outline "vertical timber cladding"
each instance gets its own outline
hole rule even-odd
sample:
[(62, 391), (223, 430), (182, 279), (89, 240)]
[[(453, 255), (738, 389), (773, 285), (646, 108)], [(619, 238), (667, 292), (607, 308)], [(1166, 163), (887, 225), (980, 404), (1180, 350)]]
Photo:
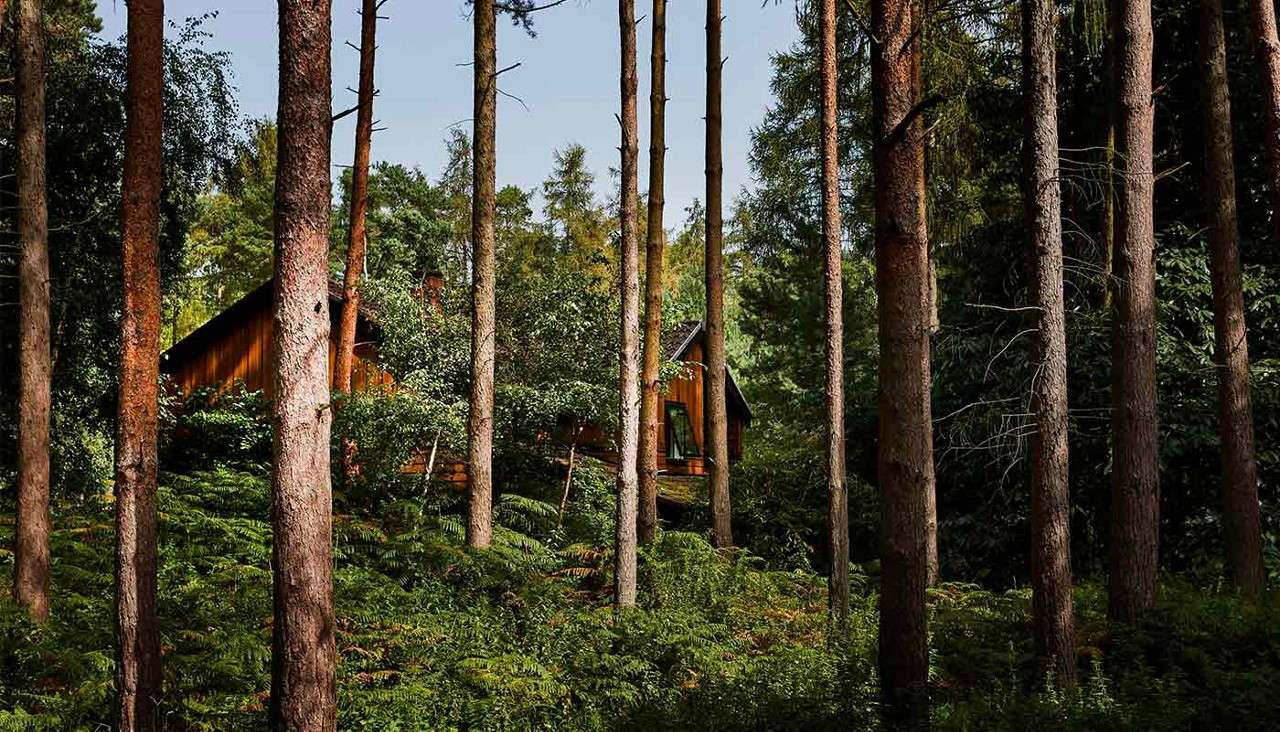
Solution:
[[(240, 380), (248, 391), (262, 391), (267, 398), (271, 398), (273, 389), (271, 340), (272, 326), (270, 307), (270, 287), (253, 292), (182, 340), (167, 352), (161, 366), (163, 372), (170, 375), (176, 387), (185, 395), (200, 387), (214, 385), (226, 390)], [(376, 366), (376, 350), (370, 342), (367, 323), (357, 336), (364, 341), (358, 343), (353, 367), (353, 388), (360, 390), (393, 383), (391, 375)], [(330, 382), (332, 386), (335, 349), (333, 335), (329, 347)]]
[[(691, 475), (705, 475), (705, 464), (702, 455), (705, 450), (703, 388), (704, 374), (702, 364), (704, 356), (702, 342), (696, 341), (680, 357), (686, 368), (686, 372), (668, 383), (666, 391), (659, 394), (658, 425), (658, 466), (660, 473), (669, 473)], [(664, 402), (677, 402), (683, 404), (687, 410), (699, 456), (682, 461), (668, 461), (667, 426)]]

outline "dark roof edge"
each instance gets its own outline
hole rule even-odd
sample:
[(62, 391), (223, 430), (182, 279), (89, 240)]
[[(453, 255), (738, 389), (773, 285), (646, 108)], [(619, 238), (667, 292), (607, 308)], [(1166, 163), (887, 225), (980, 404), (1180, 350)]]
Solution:
[[(738, 385), (731, 370), (726, 363), (726, 386), (727, 390), (726, 397), (731, 399), (736, 398), (745, 414), (748, 422), (753, 419), (753, 413), (748, 401)], [(700, 320), (690, 331), (680, 343), (668, 356), (668, 360), (679, 360), (693, 343), (699, 335), (705, 332), (705, 320)]]
[[(197, 349), (225, 324), (234, 320), (260, 304), (265, 299), (268, 307), (271, 301), (273, 280), (269, 279), (215, 315), (172, 345), (161, 354), (161, 371), (165, 370), (166, 365), (189, 355)], [(342, 284), (331, 277), (328, 282), (327, 293), (330, 304), (343, 302)], [(360, 316), (371, 321), (372, 317), (366, 305), (362, 302), (360, 308)]]

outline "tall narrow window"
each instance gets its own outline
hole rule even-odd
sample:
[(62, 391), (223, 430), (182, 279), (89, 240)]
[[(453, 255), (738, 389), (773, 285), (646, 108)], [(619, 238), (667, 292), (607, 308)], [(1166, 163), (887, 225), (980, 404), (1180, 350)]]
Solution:
[(700, 453), (696, 442), (692, 425), (686, 406), (682, 403), (667, 401), (665, 405), (665, 433), (667, 449), (665, 454), (669, 460), (685, 460), (691, 457), (699, 457)]

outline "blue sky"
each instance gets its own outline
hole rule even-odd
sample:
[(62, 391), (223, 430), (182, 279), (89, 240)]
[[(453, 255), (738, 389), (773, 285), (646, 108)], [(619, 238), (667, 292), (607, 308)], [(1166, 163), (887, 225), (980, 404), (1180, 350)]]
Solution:
[[(601, 197), (609, 193), (608, 167), (617, 165), (618, 53), (617, 4), (611, 0), (570, 0), (565, 5), (537, 14), (536, 39), (502, 20), (499, 27), (499, 68), (518, 62), (521, 68), (503, 74), (503, 89), (523, 99), (530, 109), (508, 98), (499, 98), (498, 185), (538, 186), (552, 166), (553, 151), (575, 141), (586, 146)], [(443, 142), (452, 124), (467, 125), (471, 114), (471, 85), (469, 63), (471, 55), (471, 25), (463, 0), (387, 0), (379, 30), (376, 116), (387, 129), (374, 135), (373, 158), (419, 166), (434, 179), (444, 164)], [(751, 181), (748, 164), (750, 133), (770, 103), (770, 55), (788, 47), (797, 37), (792, 0), (762, 5), (760, 0), (725, 0), (724, 138), (726, 195), (730, 198)], [(684, 219), (683, 208), (703, 192), (705, 4), (699, 0), (671, 0), (668, 13), (667, 227), (677, 226)], [(209, 47), (231, 53), (241, 112), (254, 117), (275, 115), (277, 74), (276, 3), (265, 0), (166, 0), (166, 13), (172, 20), (217, 11), (206, 27), (214, 36)], [(343, 42), (359, 43), (358, 0), (335, 0), (333, 8), (334, 109), (351, 106), (357, 73), (357, 54)], [(645, 16), (639, 27), (641, 190), (646, 186), (649, 27), (649, 0), (637, 0), (637, 16)], [(124, 33), (126, 9), (123, 0), (102, 0), (97, 4), (107, 38)], [(333, 163), (351, 162), (354, 116), (350, 116), (334, 127)]]

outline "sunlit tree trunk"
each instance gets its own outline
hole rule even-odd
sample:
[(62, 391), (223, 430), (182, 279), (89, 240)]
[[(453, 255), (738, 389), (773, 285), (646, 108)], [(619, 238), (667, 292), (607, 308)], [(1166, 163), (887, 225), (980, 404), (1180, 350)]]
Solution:
[(1067, 366), (1065, 320), (1055, 45), (1055, 6), (1053, 0), (1023, 0), (1023, 78), (1026, 165), (1025, 196), (1027, 227), (1030, 237), (1031, 294), (1036, 323), (1031, 364), (1032, 380), (1032, 410), (1037, 425), (1031, 449), (1031, 550), (1034, 627), (1038, 653), (1049, 662), (1060, 685), (1074, 686), (1076, 665), (1069, 520)]
[(335, 624), (333, 591), (328, 354), (330, 332), (327, 259), (330, 223), (330, 128), (331, 124), (330, 3), (326, 0), (279, 0), (279, 61), (278, 155), (275, 200), (275, 248), (272, 347), (274, 354), (274, 464), (272, 469), (274, 602), (271, 715), (275, 730), (335, 730)]
[(50, 282), (45, 165), (45, 45), (41, 0), (16, 0), (14, 11), (15, 48), (17, 222), (20, 253), (18, 276), (19, 307), (18, 467), (14, 557), (14, 600), (40, 621), (48, 616), (49, 520), (49, 488), (50, 472), (49, 443), (52, 365), (50, 330)]
[(838, 68), (836, 0), (823, 0), (821, 7), (821, 132), (824, 270), (827, 437), (827, 470), (829, 499), (827, 518), (830, 551), (829, 608), (832, 615), (843, 619), (849, 612), (849, 559), (847, 490), (845, 482), (845, 463), (843, 361), (842, 252), (838, 154), (837, 95)]
[(620, 416), (619, 462), (617, 482), (615, 568), (615, 603), (618, 608), (634, 606), (636, 602), (637, 506), (637, 453), (640, 401), (638, 338), (639, 334), (638, 219), (638, 156), (636, 43), (634, 0), (619, 0), (621, 64), (620, 82), (621, 100), (621, 210), (620, 214), (621, 262)]
[(118, 724), (121, 730), (152, 730), (160, 727), (157, 711), (161, 688), (160, 634), (156, 610), (157, 558), (157, 430), (161, 304), (158, 258), (159, 210), (162, 180), (163, 72), (163, 0), (131, 0), (128, 6), (126, 121), (122, 214), (124, 299), (121, 328), (121, 357), (116, 450), (116, 566), (118, 654), (117, 659)]
[(913, 0), (873, 0), (872, 5), (873, 60), (872, 81), (875, 140), (874, 160), (876, 256), (880, 356), (879, 377), (879, 474), (882, 520), (882, 570), (879, 643), (880, 680), (886, 699), (886, 711), (894, 723), (915, 723), (927, 718), (928, 657), (924, 592), (928, 579), (928, 496), (933, 481), (928, 294), (930, 283), (924, 190), (924, 134), (921, 113), (919, 20)]
[(355, 148), (352, 176), (349, 224), (349, 237), (343, 288), (344, 298), (341, 313), (338, 343), (335, 361), (335, 390), (341, 393), (349, 393), (351, 388), (356, 330), (360, 298), (360, 281), (363, 271), (367, 240), (366, 225), (371, 140), (373, 123), (374, 74), (378, 1), (374, 0), (362, 0), (361, 16), (362, 20)]
[(1280, 241), (1280, 39), (1278, 35), (1274, 0), (1249, 0), (1249, 14), (1255, 43), (1257, 63), (1260, 67), (1263, 82), (1262, 95), (1265, 134), (1264, 139), (1268, 178), (1272, 196), (1272, 221), (1276, 231), (1275, 237)]
[(1150, 0), (1119, 0), (1117, 39), (1118, 158), (1121, 162), (1115, 247), (1116, 303), (1113, 361), (1114, 378), (1113, 437), (1113, 492), (1111, 528), (1110, 618), (1130, 622), (1154, 605), (1157, 586), (1159, 513), (1159, 452), (1157, 420), (1154, 233), (1153, 218), (1153, 139), (1154, 107), (1151, 82), (1152, 42)]
[(665, 354), (661, 353), (661, 315), (663, 296), (665, 233), (664, 229), (665, 115), (666, 94), (665, 69), (666, 0), (653, 0), (652, 17), (649, 174), (647, 208), (644, 344), (641, 381), (642, 387), (641, 422), (639, 449), (639, 478), (638, 541), (647, 544), (655, 540), (658, 521), (657, 512), (658, 432), (660, 400), (659, 387), (660, 366)]
[[(918, 195), (926, 212), (923, 216), (919, 234), (925, 243), (927, 263), (926, 310), (927, 336), (932, 337), (940, 328), (937, 264), (936, 253), (929, 244), (927, 215), (929, 156), (929, 146), (927, 137), (922, 131), (920, 145), (922, 159), (922, 172), (917, 179)], [(931, 460), (928, 467), (927, 486), (925, 490), (925, 566), (927, 587), (934, 587), (940, 579), (938, 536), (937, 499), (936, 475)], [(923, 96), (923, 52), (911, 55), (911, 75), (918, 99)], [(913, 13), (917, 24), (922, 26), (927, 0), (914, 0)], [(924, 102), (917, 102), (921, 113), (920, 126), (925, 127), (923, 115)], [(931, 368), (926, 357), (926, 371), (931, 384)]]
[(468, 452), (469, 502), (466, 531), (467, 545), (477, 548), (489, 547), (492, 539), (492, 501), (493, 481), (492, 460), (494, 391), (495, 315), (496, 130), (496, 99), (497, 89), (495, 8), (491, 2), (476, 2), (473, 9), (474, 32), (472, 247), (473, 300), (470, 409), (468, 427)]
[(1224, 478), (1223, 495), (1223, 518), (1227, 566), (1234, 584), (1246, 592), (1255, 594), (1261, 591), (1266, 580), (1262, 557), (1257, 465), (1252, 415), (1249, 361), (1237, 235), (1236, 191), (1230, 119), (1231, 112), (1221, 0), (1201, 0), (1200, 44), (1205, 153), (1204, 198), (1209, 219), (1210, 267), (1213, 295), (1216, 364), (1219, 384), (1221, 448)]
[(722, 17), (721, 0), (708, 0), (706, 26), (706, 136), (705, 145), (706, 171), (705, 285), (706, 289), (706, 364), (704, 397), (706, 458), (708, 466), (708, 489), (710, 504), (712, 543), (718, 547), (733, 546), (729, 484), (724, 317), (724, 281), (722, 204), (723, 170), (721, 132), (722, 126), (722, 68), (721, 33)]

